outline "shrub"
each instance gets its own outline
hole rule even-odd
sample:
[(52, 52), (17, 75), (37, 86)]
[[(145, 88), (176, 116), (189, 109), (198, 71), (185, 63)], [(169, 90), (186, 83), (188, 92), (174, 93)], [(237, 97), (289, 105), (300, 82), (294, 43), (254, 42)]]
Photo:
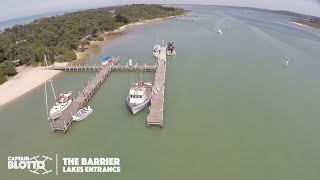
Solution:
[(104, 37), (100, 36), (98, 36), (97, 39), (99, 41), (104, 41)]

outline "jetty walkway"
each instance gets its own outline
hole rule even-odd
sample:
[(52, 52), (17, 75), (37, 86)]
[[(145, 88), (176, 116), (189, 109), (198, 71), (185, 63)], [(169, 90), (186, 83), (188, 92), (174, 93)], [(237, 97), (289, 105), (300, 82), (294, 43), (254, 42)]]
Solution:
[[(131, 66), (130, 67), (127, 63), (126, 65), (112, 64), (111, 69), (113, 71), (147, 71), (152, 72), (156, 70), (157, 69), (157, 65), (147, 65), (149, 64), (141, 65), (136, 64)], [(47, 69), (52, 70), (70, 71), (72, 72), (75, 71), (101, 71), (103, 68), (103, 66), (91, 65), (93, 66), (84, 65), (86, 66), (52, 66)]]
[(153, 91), (153, 95), (151, 101), (151, 105), (149, 108), (149, 114), (147, 118), (147, 122), (148, 126), (154, 125), (158, 125), (163, 128), (163, 120), (164, 98), (165, 84), (166, 64), (166, 49), (165, 47), (161, 47), (159, 56), (158, 57), (158, 67), (155, 74), (155, 78)]

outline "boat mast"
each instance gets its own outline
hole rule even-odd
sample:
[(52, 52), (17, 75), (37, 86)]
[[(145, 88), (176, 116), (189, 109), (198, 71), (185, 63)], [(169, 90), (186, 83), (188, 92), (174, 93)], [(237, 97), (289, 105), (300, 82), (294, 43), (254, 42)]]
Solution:
[[(57, 99), (56, 96), (55, 91), (53, 85), (52, 80), (50, 77), (49, 79), (53, 93), (55, 100)], [(45, 60), (47, 71), (48, 69), (48, 64), (47, 59), (45, 54)], [(50, 63), (50, 58), (49, 61)], [(48, 57), (49, 59), (49, 56)]]
[(48, 118), (49, 116), (49, 112), (48, 105), (48, 101), (47, 90), (46, 81), (45, 84), (45, 92), (46, 106), (46, 112)]
[(158, 40), (158, 31), (157, 34), (157, 45), (159, 45)]
[[(47, 81), (45, 81), (45, 95), (46, 109), (47, 118), (50, 119), (48, 118), (49, 116), (48, 101), (47, 88), (47, 84), (46, 86)], [(44, 65), (46, 68), (47, 69), (48, 69), (47, 64), (46, 56), (44, 56)]]

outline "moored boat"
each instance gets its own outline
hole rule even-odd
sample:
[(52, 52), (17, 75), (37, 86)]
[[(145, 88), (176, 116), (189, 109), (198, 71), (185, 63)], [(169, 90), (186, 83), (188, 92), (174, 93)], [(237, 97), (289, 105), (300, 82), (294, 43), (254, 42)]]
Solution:
[(60, 94), (59, 99), (58, 97), (55, 101), (56, 105), (58, 105), (63, 102), (64, 102), (69, 99), (70, 99), (70, 98), (72, 94), (71, 90), (70, 92), (65, 92)]
[(61, 98), (59, 102), (56, 101), (56, 105), (51, 108), (50, 113), (50, 118), (53, 120), (59, 118), (62, 114), (62, 112), (68, 108), (71, 104), (72, 103), (72, 99), (69, 97), (71, 96), (67, 97)]
[(108, 63), (112, 63), (114, 59), (112, 56), (105, 56), (103, 60), (102, 61), (102, 65), (107, 65)]
[(161, 50), (160, 45), (156, 45), (154, 46), (153, 55), (154, 57), (158, 57), (160, 53), (160, 48)]
[(140, 111), (144, 108), (150, 103), (152, 96), (153, 84), (149, 82), (146, 82), (140, 81), (138, 82), (133, 84), (133, 85), (130, 89), (129, 94), (127, 97), (127, 104), (132, 113), (135, 114)]
[(84, 107), (80, 108), (76, 113), (77, 114), (73, 115), (73, 120), (76, 121), (81, 121), (88, 117), (93, 111), (93, 110), (89, 105), (88, 108)]
[(175, 47), (174, 42), (168, 42), (166, 48), (166, 53), (168, 56), (172, 56), (176, 55)]

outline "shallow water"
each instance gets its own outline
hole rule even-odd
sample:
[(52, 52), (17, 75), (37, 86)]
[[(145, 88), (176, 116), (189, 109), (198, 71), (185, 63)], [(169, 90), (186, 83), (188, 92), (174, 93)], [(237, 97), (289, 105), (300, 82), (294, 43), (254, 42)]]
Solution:
[[(8, 171), (6, 161), (8, 156), (44, 154), (53, 157), (57, 154), (61, 157), (117, 157), (121, 159), (121, 173), (63, 173), (61, 159), (58, 179), (67, 179), (71, 178), (86, 179), (93, 177), (116, 179), (239, 179), (247, 180), (294, 179), (318, 179), (320, 175), (319, 171), (320, 155), (320, 131), (319, 110), (320, 106), (319, 57), (319, 41), (312, 32), (275, 23), (279, 21), (286, 22), (286, 17), (262, 13), (249, 14), (238, 10), (222, 8), (194, 6), (186, 6), (194, 11), (186, 18), (195, 19), (195, 22), (167, 21), (135, 27), (123, 35), (102, 46), (100, 51), (89, 56), (87, 64), (98, 64), (104, 55), (119, 56), (125, 64), (130, 57), (137, 63), (156, 63), (152, 56), (152, 50), (158, 33), (160, 39), (174, 41), (177, 47), (177, 55), (167, 59), (167, 69), (165, 105), (164, 128), (146, 128), (147, 108), (133, 117), (126, 107), (125, 98), (132, 83), (138, 79), (139, 73), (112, 72), (92, 100), (88, 103), (94, 110), (93, 114), (83, 122), (73, 124), (67, 134), (51, 132), (45, 113), (44, 87), (40, 87), (15, 103), (0, 109), (0, 142), (1, 151), (0, 176), (4, 179), (44, 179), (44, 177), (25, 171)], [(94, 73), (77, 73), (69, 72), (55, 79), (54, 84), (56, 92), (71, 90), (76, 95), (86, 81), (90, 80)], [(153, 80), (154, 73), (143, 73), (143, 80)], [(215, 28), (224, 28), (223, 35), (218, 35)], [(45, 175), (46, 179), (55, 179), (55, 173)], [(288, 68), (284, 68), (286, 57), (291, 59)], [(54, 167), (51, 161), (47, 167)]]

